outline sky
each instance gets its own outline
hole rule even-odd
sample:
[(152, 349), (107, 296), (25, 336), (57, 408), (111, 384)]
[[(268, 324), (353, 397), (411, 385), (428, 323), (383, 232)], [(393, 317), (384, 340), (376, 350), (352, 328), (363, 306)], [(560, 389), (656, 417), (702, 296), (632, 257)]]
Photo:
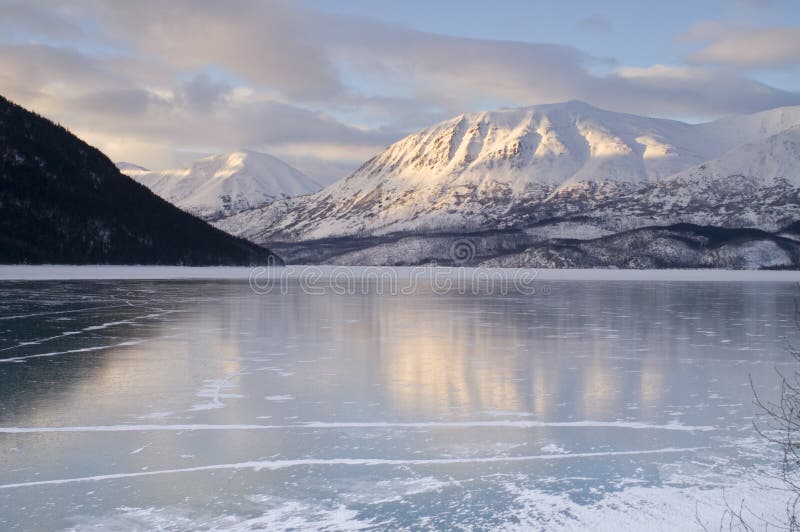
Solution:
[(795, 0), (676, 0), (669, 1), (497, 0), (490, 2), (443, 0), (388, 2), (369, 0), (138, 0), (132, 3), (113, 0), (0, 0), (0, 94), (60, 123), (116, 161), (126, 161), (152, 168), (175, 167), (205, 155), (243, 148), (273, 153), (325, 184), (342, 177), (388, 145), (414, 131), (460, 113), (579, 99), (604, 109), (697, 122), (800, 103), (800, 11)]

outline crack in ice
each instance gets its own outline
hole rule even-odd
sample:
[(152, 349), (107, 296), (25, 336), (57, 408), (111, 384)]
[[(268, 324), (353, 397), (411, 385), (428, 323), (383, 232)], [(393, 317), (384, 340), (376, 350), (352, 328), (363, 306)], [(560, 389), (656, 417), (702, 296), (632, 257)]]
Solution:
[(6, 489), (96, 481), (141, 477), (159, 475), (221, 470), (251, 469), (255, 471), (270, 470), (270, 471), (301, 466), (334, 466), (338, 465), (355, 466), (395, 466), (469, 464), (519, 462), (545, 460), (556, 460), (605, 457), (681, 453), (694, 452), (708, 448), (704, 447), (668, 448), (645, 450), (595, 452), (567, 454), (544, 454), (538, 455), (465, 458), (403, 459), (372, 459), (357, 458), (309, 459), (253, 461), (160, 470), (109, 474), (81, 477), (24, 482), (0, 485), (0, 489)]
[(520, 420), (512, 421), (474, 421), (452, 422), (312, 422), (276, 425), (244, 424), (130, 424), (95, 426), (31, 427), (0, 427), (0, 433), (39, 433), (72, 432), (126, 432), (214, 430), (276, 430), (297, 429), (402, 428), (491, 428), (495, 427), (508, 428), (538, 428), (543, 427), (566, 428), (615, 428), (637, 430), (660, 430), (694, 432), (699, 431), (706, 432), (716, 430), (713, 426), (696, 426), (676, 424), (657, 425), (638, 422), (608, 421), (573, 421), (555, 422)]

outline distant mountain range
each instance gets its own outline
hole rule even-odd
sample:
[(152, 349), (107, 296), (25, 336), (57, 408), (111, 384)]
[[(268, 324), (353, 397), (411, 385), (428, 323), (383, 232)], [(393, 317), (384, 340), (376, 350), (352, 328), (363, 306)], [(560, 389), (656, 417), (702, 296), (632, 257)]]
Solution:
[[(112, 164), (107, 158), (60, 127), (0, 97), (0, 262), (211, 264), (254, 264), (280, 260), (264, 247), (273, 249), (288, 262), (373, 265), (451, 264), (513, 267), (728, 268), (797, 268), (800, 264), (800, 107), (789, 107), (699, 124), (614, 113), (576, 102), (467, 114), (440, 123), (398, 141), (345, 178), (324, 189), (297, 170), (270, 155), (244, 150), (207, 157), (182, 169), (154, 171), (129, 163)], [(190, 214), (205, 218), (235, 239)]]
[[(609, 112), (581, 102), (566, 103), (461, 115), (401, 139), (349, 176), (315, 194), (276, 201), (217, 220), (214, 224), (230, 233), (273, 246), (290, 261), (353, 264), (409, 264), (452, 261), (448, 244), (467, 237), (474, 249), (467, 263), (522, 266), (715, 267), (796, 267), (798, 254), (796, 239), (786, 228), (800, 219), (800, 107), (790, 107), (698, 124)], [(685, 254), (673, 246), (675, 238), (694, 252)], [(659, 249), (657, 242), (668, 243), (674, 253)]]
[(280, 259), (266, 249), (245, 240), (233, 237), (178, 209), (120, 172), (108, 158), (61, 127), (0, 97), (0, 263), (105, 264), (238, 265), (279, 263)]
[(257, 207), (264, 206), (276, 200), (315, 192), (321, 189), (321, 185), (286, 163), (268, 154), (247, 150), (241, 150), (203, 158), (181, 169), (151, 171), (131, 163), (120, 162), (116, 164), (120, 170), (171, 203), (190, 213), (207, 220), (215, 220)]

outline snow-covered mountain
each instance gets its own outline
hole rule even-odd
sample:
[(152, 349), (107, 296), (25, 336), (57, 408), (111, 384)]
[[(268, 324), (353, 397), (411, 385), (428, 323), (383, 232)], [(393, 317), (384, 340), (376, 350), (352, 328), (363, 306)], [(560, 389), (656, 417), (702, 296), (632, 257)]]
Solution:
[(579, 102), (461, 115), (401, 140), (364, 166), (355, 176), (371, 180), (380, 175), (385, 185), (397, 187), (457, 185), (478, 187), (501, 182), (516, 192), (523, 191), (531, 184), (566, 185), (573, 182), (605, 180), (637, 183), (653, 181), (708, 158), (714, 154), (714, 148), (699, 142), (699, 134), (689, 125), (674, 121), (647, 118), (604, 111)]
[(151, 171), (130, 163), (118, 163), (118, 168), (124, 173), (141, 183), (166, 200), (195, 215), (208, 220), (214, 220), (267, 204), (276, 200), (318, 191), (322, 186), (286, 163), (268, 154), (245, 150), (241, 150), (203, 158), (185, 168), (159, 171)]
[[(336, 238), (392, 238), (397, 235), (465, 234), (486, 231), (525, 231), (527, 243), (532, 235), (585, 239), (653, 226), (687, 223), (733, 228), (754, 227), (774, 232), (800, 218), (800, 107), (789, 107), (702, 124), (692, 124), (605, 111), (577, 101), (566, 103), (461, 115), (399, 140), (349, 176), (311, 196), (281, 201), (218, 221), (217, 227), (263, 244)], [(362, 252), (357, 260), (369, 262)]]
[(800, 116), (794, 126), (762, 139), (737, 146), (719, 157), (683, 171), (669, 178), (675, 180), (717, 180), (735, 176), (750, 178), (761, 183), (767, 183), (779, 178), (786, 180), (791, 186), (800, 187)]

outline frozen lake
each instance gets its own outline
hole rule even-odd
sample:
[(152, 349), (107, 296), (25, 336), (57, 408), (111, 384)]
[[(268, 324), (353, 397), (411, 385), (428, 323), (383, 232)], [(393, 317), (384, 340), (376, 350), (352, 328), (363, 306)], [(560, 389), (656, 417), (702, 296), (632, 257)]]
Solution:
[(413, 290), (393, 294), (375, 282), (357, 283), (346, 290), (312, 290), (293, 279), (266, 293), (254, 293), (246, 279), (0, 281), (0, 530), (258, 529), (465, 528), (612, 530), (696, 529), (699, 519), (717, 529), (726, 501), (779, 522), (785, 514), (785, 496), (760, 486), (780, 464), (779, 451), (764, 444), (752, 427), (754, 407), (750, 377), (765, 398), (776, 395), (776, 370), (794, 370), (786, 343), (797, 336), (793, 314), (798, 289), (792, 282), (696, 281), (547, 279), (543, 275), (528, 292), (499, 291), (489, 281), (466, 290), (434, 288), (422, 282)]

